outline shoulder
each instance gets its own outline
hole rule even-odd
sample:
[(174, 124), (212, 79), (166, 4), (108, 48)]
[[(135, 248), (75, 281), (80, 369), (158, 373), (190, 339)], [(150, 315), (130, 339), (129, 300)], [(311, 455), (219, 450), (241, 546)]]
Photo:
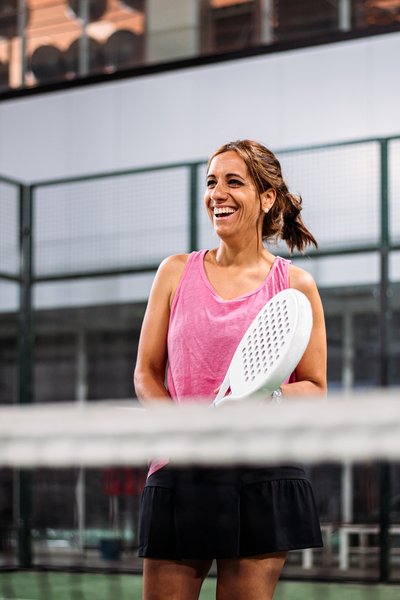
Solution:
[(183, 269), (186, 265), (189, 258), (190, 254), (174, 254), (176, 255), (171, 255), (167, 257), (160, 263), (159, 270), (172, 272), (175, 270)]
[(187, 264), (190, 254), (178, 254), (169, 256), (162, 261), (158, 269), (157, 274), (157, 278), (173, 278), (177, 277), (180, 278)]
[(165, 294), (168, 296), (169, 302), (171, 302), (182, 276), (188, 261), (190, 254), (178, 254), (169, 256), (162, 261), (157, 271), (154, 281), (152, 291), (156, 295)]
[(317, 291), (317, 287), (314, 279), (310, 273), (301, 268), (291, 264), (289, 267), (289, 283), (290, 287), (297, 289), (307, 295), (311, 295)]

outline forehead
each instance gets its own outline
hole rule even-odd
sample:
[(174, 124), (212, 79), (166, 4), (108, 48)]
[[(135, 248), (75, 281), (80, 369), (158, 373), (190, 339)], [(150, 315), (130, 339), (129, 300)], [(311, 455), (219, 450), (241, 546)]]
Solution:
[(235, 173), (246, 177), (248, 173), (246, 164), (242, 158), (234, 151), (229, 151), (219, 154), (213, 158), (210, 164), (207, 175), (223, 175), (229, 173)]

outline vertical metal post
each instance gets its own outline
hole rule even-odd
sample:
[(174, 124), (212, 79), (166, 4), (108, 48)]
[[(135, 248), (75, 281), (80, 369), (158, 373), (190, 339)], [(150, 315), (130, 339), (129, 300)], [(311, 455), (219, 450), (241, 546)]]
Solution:
[(272, 0), (262, 0), (261, 5), (261, 9), (262, 13), (261, 18), (262, 25), (261, 36), (261, 43), (265, 44), (269, 44), (273, 42), (274, 35), (273, 26), (273, 4)]
[(342, 488), (341, 509), (341, 522), (345, 524), (353, 523), (353, 467), (352, 463), (346, 461), (342, 464), (341, 483)]
[(353, 388), (354, 382), (354, 337), (353, 314), (347, 305), (343, 316), (342, 337), (342, 351), (343, 355), (342, 364), (342, 385), (345, 392), (349, 392)]
[[(32, 208), (31, 187), (21, 185), (20, 190), (20, 295), (19, 322), (18, 399), (20, 404), (33, 403), (33, 337), (32, 314)], [(19, 565), (25, 568), (30, 567), (32, 563), (31, 524), (32, 497), (31, 480), (31, 471), (19, 470), (16, 475), (17, 483), (17, 489), (18, 555)]]
[(198, 221), (197, 214), (198, 206), (197, 208), (198, 200), (198, 164), (193, 164), (189, 166), (190, 185), (189, 198), (189, 252), (198, 249)]
[(390, 315), (389, 296), (390, 292), (389, 271), (389, 204), (388, 144), (388, 140), (380, 140), (380, 159), (381, 179), (380, 186), (381, 190), (380, 237), (380, 322), (379, 330), (380, 332), (379, 338), (380, 352), (380, 385), (386, 388), (389, 384), (389, 341)]
[[(389, 180), (388, 167), (388, 140), (380, 140), (380, 147), (381, 226), (380, 237), (380, 286), (379, 327), (379, 342), (380, 386), (385, 389), (389, 384), (389, 338), (390, 318), (389, 295), (390, 286), (389, 279), (389, 193), (388, 184)], [(380, 475), (380, 567), (379, 578), (382, 583), (390, 580), (390, 538), (389, 534), (390, 520), (391, 486), (391, 471), (389, 462), (385, 462), (381, 464)]]
[[(80, 329), (77, 334), (77, 350), (76, 367), (77, 371), (76, 384), (76, 397), (78, 404), (84, 405), (87, 399), (87, 357), (86, 330)], [(85, 500), (85, 468), (80, 466), (77, 480), (76, 489), (76, 499), (78, 519), (78, 543), (81, 554), (83, 554), (85, 545), (85, 525), (86, 521)]]
[(89, 41), (87, 33), (87, 27), (89, 23), (89, 0), (80, 0), (79, 9), (79, 14), (81, 21), (81, 35), (79, 45), (79, 67), (78, 71), (80, 76), (86, 76), (89, 72)]
[(338, 27), (340, 31), (350, 31), (352, 23), (351, 20), (351, 0), (339, 0), (338, 7)]
[(20, 43), (20, 50), (21, 54), (20, 63), (21, 72), (20, 75), (20, 86), (25, 87), (26, 64), (26, 39), (27, 11), (26, 0), (18, 0), (18, 15), (17, 22), (18, 32), (18, 36)]

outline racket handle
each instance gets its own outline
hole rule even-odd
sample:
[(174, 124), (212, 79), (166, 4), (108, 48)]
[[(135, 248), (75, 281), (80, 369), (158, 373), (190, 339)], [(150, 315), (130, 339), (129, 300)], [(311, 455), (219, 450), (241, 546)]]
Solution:
[[(239, 402), (244, 401), (249, 404), (252, 402), (256, 402), (261, 405), (268, 404), (281, 404), (283, 396), (282, 390), (279, 386), (277, 389), (271, 392), (270, 388), (265, 394), (260, 393), (260, 390), (250, 395), (234, 396), (231, 393), (219, 399), (216, 397), (212, 405), (212, 406), (216, 407), (227, 404), (234, 404)], [(265, 398), (262, 397), (265, 395)]]
[(217, 406), (220, 401), (222, 400), (226, 393), (229, 388), (230, 384), (229, 375), (229, 370), (226, 374), (224, 379), (221, 385), (217, 395), (214, 400), (212, 404), (212, 406)]

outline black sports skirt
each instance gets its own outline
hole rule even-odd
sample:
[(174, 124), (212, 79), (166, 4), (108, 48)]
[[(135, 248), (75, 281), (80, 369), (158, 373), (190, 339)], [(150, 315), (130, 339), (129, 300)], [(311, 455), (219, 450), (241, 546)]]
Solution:
[(323, 546), (318, 516), (312, 489), (303, 469), (297, 466), (285, 466), (261, 468), (180, 468), (165, 466), (148, 477), (141, 499), (139, 534), (139, 556), (166, 559), (209, 559), (241, 557), (298, 549)]

